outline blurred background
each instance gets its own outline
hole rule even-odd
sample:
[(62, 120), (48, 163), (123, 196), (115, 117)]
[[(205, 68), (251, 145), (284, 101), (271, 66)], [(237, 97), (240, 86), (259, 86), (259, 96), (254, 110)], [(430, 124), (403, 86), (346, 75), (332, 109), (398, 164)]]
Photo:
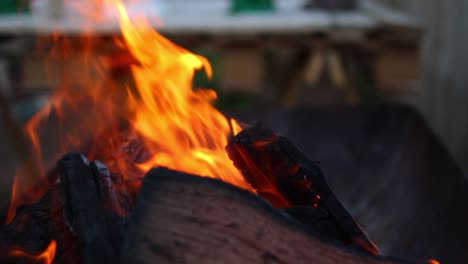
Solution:
[[(405, 144), (410, 145), (421, 136), (434, 132), (437, 139), (430, 144), (441, 144), (436, 149), (445, 158), (429, 160), (435, 163), (440, 162), (441, 174), (446, 169), (458, 176), (467, 174), (468, 164), (468, 2), (455, 0), (171, 0), (128, 1), (130, 15), (143, 12), (153, 18), (154, 26), (173, 41), (209, 59), (214, 69), (214, 76), (209, 80), (203, 72), (197, 73), (194, 82), (197, 87), (211, 87), (219, 93), (219, 99), (216, 103), (219, 109), (249, 122), (262, 121), (280, 132), (289, 136), (298, 144), (305, 144), (306, 152), (318, 161), (326, 154), (329, 160), (340, 151), (330, 154), (337, 141), (311, 140), (307, 137), (328, 137), (314, 132), (325, 126), (328, 134), (333, 134), (367, 155), (383, 144), (396, 144), (392, 137), (403, 137), (399, 128), (412, 125), (412, 117), (423, 123), (424, 133), (405, 135)], [(58, 58), (50, 59), (49, 55), (38, 52), (38, 47), (58, 32), (79, 43), (92, 32), (93, 36), (101, 40), (99, 50), (108, 52), (113, 42), (108, 40), (119, 33), (118, 21), (96, 24), (88, 21), (65, 2), (75, 4), (110, 17), (115, 16), (96, 0), (1, 0), (0, 5), (0, 171), (0, 206), (4, 207), (8, 202), (15, 169), (29, 146), (23, 135), (23, 126), (46, 102), (63, 81), (62, 77), (66, 74), (78, 79), (86, 67), (78, 60), (69, 59), (76, 55), (78, 59), (87, 49), (78, 45), (74, 46), (66, 60)], [(388, 129), (381, 145), (364, 138), (375, 124), (389, 124), (378, 127)], [(408, 160), (433, 148), (414, 146)], [(107, 73), (109, 78), (118, 80), (121, 76), (119, 70)], [(384, 154), (382, 160), (374, 162), (383, 166), (392, 160)], [(306, 142), (317, 142), (323, 150), (319, 153), (315, 146)], [(358, 141), (354, 140), (353, 134), (361, 134)], [(324, 166), (334, 167), (333, 163), (325, 162)], [(408, 166), (399, 163), (391, 166)]]
[[(464, 12), (468, 6), (461, 1), (411, 0), (406, 1), (388, 0), (243, 0), (144, 0), (128, 5), (136, 12), (143, 10), (150, 16), (159, 17), (163, 25), (156, 24), (164, 34), (177, 43), (207, 57), (213, 65), (214, 75), (210, 81), (202, 72), (196, 74), (195, 86), (214, 88), (219, 94), (218, 107), (227, 112), (237, 112), (247, 109), (258, 111), (304, 107), (334, 108), (348, 106), (361, 106), (376, 107), (388, 104), (405, 103), (420, 111), (462, 168), (468, 168), (467, 71), (468, 18)], [(80, 39), (80, 31), (91, 30), (104, 39), (119, 33), (118, 22), (102, 25), (87, 24), (85, 18), (81, 18), (62, 0), (3, 0), (0, 4), (0, 67), (1, 123), (0, 130), (2, 185), (0, 193), (2, 203), (6, 202), (19, 151), (23, 124), (41, 107), (60, 84), (65, 65), (74, 64), (73, 70), (77, 79), (86, 66), (72, 60), (50, 60), (50, 55), (37, 52), (37, 48), (43, 39), (59, 31), (65, 36)], [(70, 0), (83, 4), (87, 8), (102, 8), (101, 13), (106, 14), (105, 6), (99, 6), (99, 0)], [(77, 58), (81, 51), (76, 48)]]
[[(177, 43), (208, 58), (214, 66), (214, 77), (210, 80), (201, 72), (196, 75), (195, 86), (215, 88), (220, 97), (216, 104), (222, 110), (229, 113), (252, 109), (257, 112), (273, 109), (291, 109), (300, 107), (337, 108), (349, 106), (379, 107), (383, 105), (404, 103), (420, 111), (462, 168), (468, 168), (468, 111), (466, 101), (468, 76), (466, 72), (468, 20), (464, 12), (468, 7), (460, 1), (384, 0), (165, 0), (129, 1), (130, 14), (144, 11), (149, 17), (158, 17), (160, 21), (155, 24), (164, 34)], [(50, 59), (50, 54), (38, 52), (38, 46), (59, 30), (63, 36), (78, 39), (90, 30), (103, 39), (101, 46), (111, 45), (104, 40), (119, 33), (118, 22), (96, 25), (88, 22), (74, 11), (69, 3), (80, 4), (85, 8), (111, 16), (102, 4), (93, 0), (61, 0), (3, 0), (0, 4), (0, 90), (2, 122), (0, 128), (1, 159), (0, 164), (2, 173), (0, 197), (3, 205), (6, 200), (20, 151), (23, 124), (43, 106), (61, 83), (65, 68), (77, 78), (87, 66), (72, 60)], [(76, 47), (77, 58), (84, 51)]]

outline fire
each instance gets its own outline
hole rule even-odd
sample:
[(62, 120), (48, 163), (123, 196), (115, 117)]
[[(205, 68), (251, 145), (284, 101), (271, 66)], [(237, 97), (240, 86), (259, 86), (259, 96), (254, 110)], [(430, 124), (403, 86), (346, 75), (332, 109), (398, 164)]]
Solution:
[(231, 132), (229, 120), (213, 107), (212, 103), (216, 98), (216, 92), (208, 90), (200, 89), (192, 90), (192, 83), (194, 71), (204, 68), (209, 77), (212, 73), (212, 69), (208, 61), (204, 58), (175, 45), (151, 28), (147, 21), (141, 20), (131, 22), (122, 3), (118, 5), (121, 21), (121, 30), (130, 52), (142, 65), (131, 68), (138, 88), (137, 95), (139, 99), (132, 95), (129, 106), (136, 114), (132, 123), (134, 127), (145, 139), (147, 148), (154, 154), (152, 158), (139, 166), (144, 172), (152, 167), (160, 165), (190, 173), (198, 174), (220, 179), (244, 188), (249, 188), (239, 171), (234, 167), (225, 150), (228, 137)]
[[(80, 151), (83, 146), (92, 146), (85, 154), (91, 159), (99, 159), (108, 165), (112, 171), (131, 179), (143, 177), (151, 167), (162, 166), (194, 174), (223, 180), (245, 189), (251, 189), (238, 170), (234, 167), (225, 150), (229, 136), (242, 130), (240, 126), (235, 120), (228, 120), (223, 114), (213, 107), (213, 102), (218, 97), (214, 91), (206, 89), (192, 89), (195, 70), (204, 70), (208, 76), (212, 75), (211, 64), (203, 57), (195, 54), (173, 43), (152, 28), (148, 20), (143, 17), (130, 17), (123, 2), (119, 0), (100, 1), (100, 3), (111, 4), (119, 15), (120, 28), (122, 37), (113, 37), (114, 46), (120, 48), (120, 56), (96, 56), (94, 52), (100, 48), (100, 43), (90, 34), (84, 36), (81, 48), (85, 50), (78, 59), (70, 56), (75, 52), (72, 42), (58, 33), (50, 40), (53, 44), (49, 54), (52, 59), (65, 59), (71, 64), (77, 60), (84, 62), (92, 70), (68, 68), (64, 71), (59, 89), (47, 106), (26, 125), (26, 131), (33, 146), (30, 156), (16, 177), (7, 223), (13, 219), (17, 207), (23, 204), (36, 202), (48, 189), (42, 186), (33, 197), (20, 196), (29, 191), (38, 179), (47, 182), (46, 175), (59, 157), (69, 151)], [(145, 149), (144, 159), (135, 159), (133, 154), (118, 150), (126, 139), (119, 127), (126, 123), (130, 135), (136, 135), (136, 141), (141, 142)], [(59, 121), (56, 139), (60, 141), (60, 147), (46, 158), (44, 154), (44, 138), (51, 137), (44, 129), (52, 115)], [(134, 84), (123, 85), (110, 79), (102, 72), (111, 72), (122, 66), (129, 68)], [(87, 10), (85, 15), (91, 18), (96, 17)], [(99, 23), (104, 19), (99, 16)]]
[(25, 252), (21, 250), (14, 250), (10, 252), (10, 256), (15, 257), (19, 257), (34, 260), (39, 262), (39, 261), (45, 264), (52, 264), (55, 257), (57, 248), (57, 244), (55, 240), (52, 240), (47, 248), (41, 253), (37, 255), (30, 254)]

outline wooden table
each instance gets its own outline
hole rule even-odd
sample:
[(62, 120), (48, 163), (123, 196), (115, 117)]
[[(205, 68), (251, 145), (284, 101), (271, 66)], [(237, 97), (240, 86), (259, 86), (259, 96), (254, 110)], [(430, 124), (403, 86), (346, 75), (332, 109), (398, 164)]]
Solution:
[[(303, 10), (303, 0), (278, 0), (275, 12), (261, 13), (229, 14), (229, 0), (200, 0), (196, 1), (186, 0), (160, 0), (126, 6), (131, 18), (142, 14), (146, 15), (151, 25), (171, 38), (178, 39), (183, 43), (185, 39), (197, 39), (205, 42), (227, 44), (232, 48), (232, 43), (241, 42), (259, 48), (261, 52), (275, 50), (280, 46), (289, 53), (284, 60), (279, 60), (278, 64), (287, 66), (279, 67), (280, 77), (269, 81), (276, 87), (273, 92), (274, 102), (283, 104), (291, 100), (293, 87), (304, 71), (314, 50), (320, 47), (321, 51), (332, 51), (331, 56), (341, 57), (340, 52), (336, 52), (336, 45), (362, 47), (369, 34), (389, 24), (408, 27), (416, 26), (417, 22), (406, 16), (387, 10), (364, 1), (359, 9), (352, 11), (335, 11), (315, 9), (311, 10)], [(66, 7), (59, 18), (51, 18), (44, 7), (34, 6), (32, 14), (0, 16), (0, 35), (23, 37), (28, 36), (45, 36), (59, 33), (69, 36), (79, 36), (86, 32), (99, 36), (107, 36), (121, 34), (115, 8), (107, 7), (102, 9), (103, 20), (97, 23), (77, 13), (76, 8)], [(338, 75), (343, 74), (347, 70), (342, 70)]]

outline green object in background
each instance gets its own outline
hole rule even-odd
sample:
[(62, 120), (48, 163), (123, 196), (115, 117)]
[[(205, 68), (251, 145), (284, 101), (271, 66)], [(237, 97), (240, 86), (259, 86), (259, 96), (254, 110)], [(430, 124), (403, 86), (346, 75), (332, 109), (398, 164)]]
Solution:
[(246, 109), (252, 109), (257, 108), (262, 106), (262, 99), (260, 95), (252, 93), (246, 92), (242, 92), (232, 92), (224, 93), (220, 92), (218, 100), (215, 103), (215, 107), (219, 110), (225, 112), (238, 111)]
[(194, 51), (197, 54), (204, 56), (211, 63), (213, 70), (213, 75), (211, 79), (207, 77), (205, 70), (203, 69), (196, 71), (195, 74), (193, 83), (195, 88), (207, 88), (212, 89), (219, 92), (220, 75), (219, 71), (220, 67), (220, 56), (219, 52), (208, 50), (201, 50), (199, 49)]
[(215, 106), (218, 110), (225, 111), (231, 111), (252, 108), (258, 105), (261, 100), (258, 95), (241, 92), (231, 92), (227, 93), (220, 90), (221, 79), (220, 70), (222, 66), (221, 59), (222, 61), (222, 53), (218, 51), (202, 49), (195, 49), (195, 53), (203, 56), (209, 60), (213, 68), (213, 76), (210, 80), (203, 69), (196, 71), (193, 82), (194, 88), (206, 88), (215, 90), (218, 94), (218, 98), (215, 102)]
[(256, 12), (258, 12), (273, 11), (275, 7), (274, 6), (274, 0), (231, 0), (231, 12), (234, 13)]
[(0, 0), (0, 14), (11, 14), (26, 13), (30, 11), (30, 0)]

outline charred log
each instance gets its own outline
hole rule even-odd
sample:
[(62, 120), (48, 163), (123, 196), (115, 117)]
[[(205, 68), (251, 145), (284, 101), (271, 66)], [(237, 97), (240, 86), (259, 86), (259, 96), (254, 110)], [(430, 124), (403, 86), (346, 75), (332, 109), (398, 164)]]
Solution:
[[(65, 206), (62, 189), (58, 180), (50, 186), (50, 190), (36, 203), (19, 207), (14, 218), (9, 224), (0, 226), (0, 263), (35, 263), (34, 259), (21, 256), (16, 256), (11, 253), (17, 250), (33, 255), (39, 255), (47, 246), (53, 240), (57, 241), (58, 246), (56, 254), (56, 263), (82, 263), (81, 254), (82, 248), (78, 241), (75, 233), (71, 230), (64, 217)], [(49, 183), (41, 182), (38, 187)], [(58, 178), (58, 172), (57, 175), (50, 175), (56, 179)]]
[(135, 210), (129, 221), (129, 227), (125, 242), (123, 259), (125, 263), (196, 263), (398, 263), (351, 250), (339, 245), (320, 240), (313, 232), (292, 218), (273, 207), (257, 196), (217, 180), (199, 177), (162, 168), (151, 170), (146, 177), (137, 201)]
[(112, 175), (102, 163), (96, 161), (90, 163), (83, 156), (71, 154), (59, 161), (57, 168), (50, 177), (53, 182), (48, 192), (37, 203), (20, 207), (13, 221), (7, 225), (0, 226), (0, 262), (23, 263), (32, 263), (34, 259), (22, 256), (14, 256), (10, 253), (18, 249), (32, 256), (43, 251), (51, 241), (56, 241), (58, 246), (54, 263), (101, 263), (105, 261), (111, 261), (116, 262), (121, 250), (121, 246), (127, 218), (133, 207), (133, 198), (130, 192), (126, 190), (127, 183), (117, 175)]
[(83, 257), (85, 263), (102, 263), (106, 261), (116, 262), (115, 256), (117, 254), (111, 246), (109, 233), (107, 227), (105, 216), (104, 207), (100, 202), (100, 198), (98, 194), (99, 189), (94, 177), (88, 160), (84, 157), (80, 155), (66, 155), (59, 163), (60, 173), (66, 208), (65, 206), (66, 219), (78, 237), (83, 246)]
[(324, 238), (331, 239), (378, 256), (378, 250), (364, 234), (347, 211), (341, 204), (329, 187), (320, 168), (315, 162), (311, 161), (303, 154), (287, 139), (259, 126), (255, 126), (244, 130), (230, 140), (226, 150), (236, 166), (261, 196), (267, 198), (275, 207), (285, 208), (292, 206), (303, 206), (300, 213), (296, 207), (294, 213)]
[(128, 183), (117, 175), (113, 175), (105, 165), (97, 161), (95, 161), (90, 164), (93, 174), (97, 189), (97, 195), (98, 195), (105, 219), (107, 229), (108, 239), (115, 255), (118, 255), (121, 251), (121, 243), (122, 243), (128, 216), (129, 216), (134, 206), (134, 197), (128, 189), (127, 190)]

